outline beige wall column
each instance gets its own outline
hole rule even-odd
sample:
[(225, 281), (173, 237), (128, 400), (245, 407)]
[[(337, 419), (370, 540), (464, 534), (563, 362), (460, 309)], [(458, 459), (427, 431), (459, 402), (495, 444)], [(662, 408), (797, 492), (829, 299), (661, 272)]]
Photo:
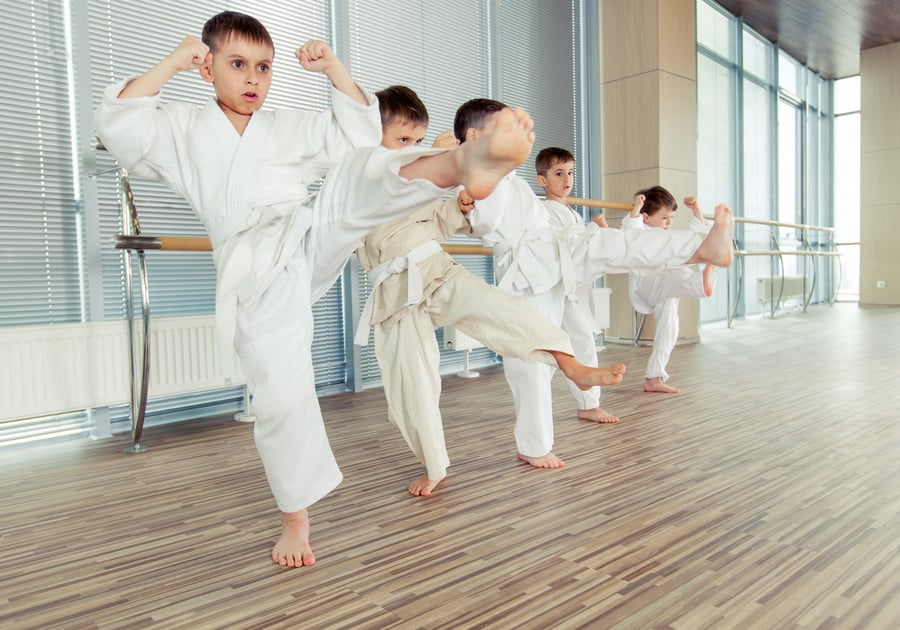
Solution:
[[(680, 201), (674, 227), (686, 227), (691, 213), (680, 203), (685, 196), (697, 194), (697, 173), (695, 0), (600, 0), (602, 126), (602, 175), (603, 197), (608, 200), (631, 201), (636, 190), (657, 184), (666, 187)], [(605, 285), (612, 288), (611, 325), (607, 332), (608, 340), (632, 338), (632, 312), (625, 275), (610, 275), (605, 278)], [(680, 314), (680, 341), (697, 341), (699, 310), (697, 300), (682, 300)], [(654, 328), (650, 317), (641, 339), (652, 339)], [(705, 211), (711, 213), (710, 201), (701, 199)], [(607, 216), (616, 217), (622, 213), (607, 212)]]
[[(860, 261), (860, 305), (900, 305), (900, 205), (896, 180), (900, 171), (900, 119), (897, 114), (900, 101), (900, 42), (875, 48), (861, 51), (861, 165), (860, 236), (861, 240)], [(884, 282), (884, 287), (879, 289), (878, 282)]]

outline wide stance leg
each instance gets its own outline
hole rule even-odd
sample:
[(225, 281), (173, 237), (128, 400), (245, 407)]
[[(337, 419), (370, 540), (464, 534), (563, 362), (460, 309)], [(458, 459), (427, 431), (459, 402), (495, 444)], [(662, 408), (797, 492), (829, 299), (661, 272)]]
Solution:
[(440, 409), (441, 381), (439, 373), (440, 356), (431, 319), (420, 306), (410, 310), (408, 314), (386, 330), (380, 325), (375, 328), (375, 350), (382, 377), (391, 422), (397, 425), (408, 445), (419, 461), (425, 465), (428, 479), (437, 482), (445, 477), (449, 461), (445, 444)]
[[(595, 367), (599, 365), (593, 328), (592, 316), (588, 302), (590, 298), (590, 287), (584, 287), (578, 291), (579, 302), (565, 301), (562, 323), (562, 328), (570, 337), (574, 350), (574, 355), (577, 360), (587, 366)], [(586, 391), (582, 390), (570, 379), (566, 379), (566, 385), (575, 400), (578, 410), (587, 410), (599, 407), (601, 394), (601, 389), (598, 385)]]
[(654, 378), (658, 377), (663, 381), (668, 380), (669, 376), (665, 369), (673, 349), (677, 342), (679, 326), (679, 319), (678, 312), (679, 300), (674, 298), (668, 298), (654, 307), (654, 315), (656, 322), (656, 333), (654, 337), (653, 347), (646, 371), (646, 378)]
[(272, 493), (281, 512), (281, 534), (271, 553), (272, 561), (292, 568), (312, 564), (316, 561), (309, 542), (310, 525), (307, 507), (322, 497), (340, 483), (342, 476), (330, 449), (316, 395), (311, 355), (313, 327), (308, 275), (304, 257), (298, 254), (259, 299), (238, 310), (235, 342), (253, 399), (253, 409), (257, 418), (254, 428), (254, 437)]
[[(529, 457), (541, 457), (548, 454), (552, 450), (553, 440), (552, 378), (556, 369), (549, 365), (538, 363), (527, 363), (518, 359), (504, 359), (504, 372), (513, 396), (516, 414), (515, 437), (519, 454)], [(527, 302), (551, 323), (558, 326), (562, 318), (562, 301), (561, 288), (557, 287), (541, 294), (524, 296)]]

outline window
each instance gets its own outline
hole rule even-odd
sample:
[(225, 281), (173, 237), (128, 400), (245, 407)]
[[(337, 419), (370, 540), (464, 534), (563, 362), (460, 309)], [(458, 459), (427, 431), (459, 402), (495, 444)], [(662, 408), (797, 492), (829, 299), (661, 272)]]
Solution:
[(838, 249), (841, 253), (842, 272), (840, 278), (841, 282), (838, 293), (838, 299), (856, 302), (859, 298), (860, 206), (860, 76), (834, 81), (834, 151), (833, 174), (835, 203), (834, 222)]
[[(698, 147), (698, 193), (704, 203), (729, 202), (738, 217), (757, 220), (828, 225), (832, 218), (831, 175), (829, 170), (832, 141), (830, 102), (831, 86), (729, 14), (711, 0), (697, 0)], [(701, 301), (701, 322), (722, 319), (732, 310), (743, 316), (764, 312), (763, 303), (769, 298), (758, 294), (758, 280), (782, 273), (777, 258), (744, 256), (727, 272), (732, 280), (743, 282), (739, 303), (726, 305), (721, 297)], [(792, 275), (817, 273), (815, 302), (829, 298), (830, 260), (784, 256), (785, 274)], [(782, 250), (827, 249), (828, 233), (809, 230), (808, 236), (793, 228), (781, 228), (774, 233)], [(773, 248), (771, 227), (739, 222), (735, 234), (740, 248), (759, 251)]]

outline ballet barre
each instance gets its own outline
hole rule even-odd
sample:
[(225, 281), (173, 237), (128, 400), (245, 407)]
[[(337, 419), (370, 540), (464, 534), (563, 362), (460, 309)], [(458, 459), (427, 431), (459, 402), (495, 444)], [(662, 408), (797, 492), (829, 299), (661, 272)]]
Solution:
[[(148, 450), (141, 443), (148, 399), (151, 344), (151, 309), (146, 257), (146, 251), (212, 252), (212, 245), (208, 238), (199, 236), (143, 235), (127, 170), (121, 167), (118, 171), (121, 186), (120, 207), (123, 230), (115, 238), (115, 248), (123, 251), (123, 264), (125, 273), (126, 311), (129, 345), (131, 445), (124, 450), (129, 453), (139, 453)], [(446, 243), (441, 246), (450, 255), (470, 255), (489, 256), (493, 254), (489, 248), (474, 244)], [(631, 204), (576, 198), (569, 198), (570, 204), (621, 210), (630, 210)], [(136, 266), (141, 298), (141, 311), (139, 324), (134, 309), (133, 281)], [(142, 333), (138, 335), (138, 323)]]
[[(749, 250), (741, 247), (737, 240), (734, 241), (735, 273), (727, 273), (727, 324), (730, 329), (736, 318), (745, 285), (744, 260), (753, 257), (767, 257), (778, 260), (779, 275), (777, 298), (775, 294), (776, 277), (774, 265), (770, 266), (768, 287), (769, 293), (770, 317), (774, 317), (785, 296), (785, 287), (787, 283), (784, 261), (785, 256), (799, 257), (804, 260), (804, 269), (800, 294), (802, 311), (806, 312), (814, 294), (818, 280), (818, 268), (817, 264), (807, 265), (805, 261), (821, 257), (828, 258), (832, 262), (837, 261), (837, 278), (842, 276), (841, 254), (837, 249), (834, 238), (835, 228), (814, 225), (735, 217), (735, 224), (764, 226), (770, 228), (770, 250)], [(781, 248), (778, 233), (780, 227), (800, 231), (800, 250), (786, 250)], [(810, 231), (824, 232), (828, 237), (824, 249), (815, 249), (809, 238)], [(828, 301), (830, 305), (835, 301), (840, 281), (834, 282), (834, 274), (829, 274)], [(737, 286), (734, 298), (732, 301), (732, 274), (736, 279)], [(709, 220), (714, 220), (712, 216), (703, 215)]]

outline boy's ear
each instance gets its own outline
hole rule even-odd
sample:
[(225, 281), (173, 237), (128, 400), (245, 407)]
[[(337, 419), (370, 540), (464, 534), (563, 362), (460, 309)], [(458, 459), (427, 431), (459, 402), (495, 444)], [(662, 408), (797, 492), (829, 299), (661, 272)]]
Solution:
[(648, 223), (650, 216), (649, 214), (645, 212), (640, 212), (641, 215), (644, 223)]
[(546, 177), (543, 175), (538, 174), (540, 175), (537, 175), (537, 181), (539, 185), (543, 188), (546, 188), (547, 184)]
[(201, 64), (198, 69), (201, 78), (208, 83), (214, 84), (214, 78), (212, 70), (212, 62), (213, 56), (211, 52), (209, 52)]
[(469, 127), (466, 131), (465, 135), (465, 139), (466, 141), (470, 141), (476, 139), (477, 135), (477, 131), (474, 127)]

